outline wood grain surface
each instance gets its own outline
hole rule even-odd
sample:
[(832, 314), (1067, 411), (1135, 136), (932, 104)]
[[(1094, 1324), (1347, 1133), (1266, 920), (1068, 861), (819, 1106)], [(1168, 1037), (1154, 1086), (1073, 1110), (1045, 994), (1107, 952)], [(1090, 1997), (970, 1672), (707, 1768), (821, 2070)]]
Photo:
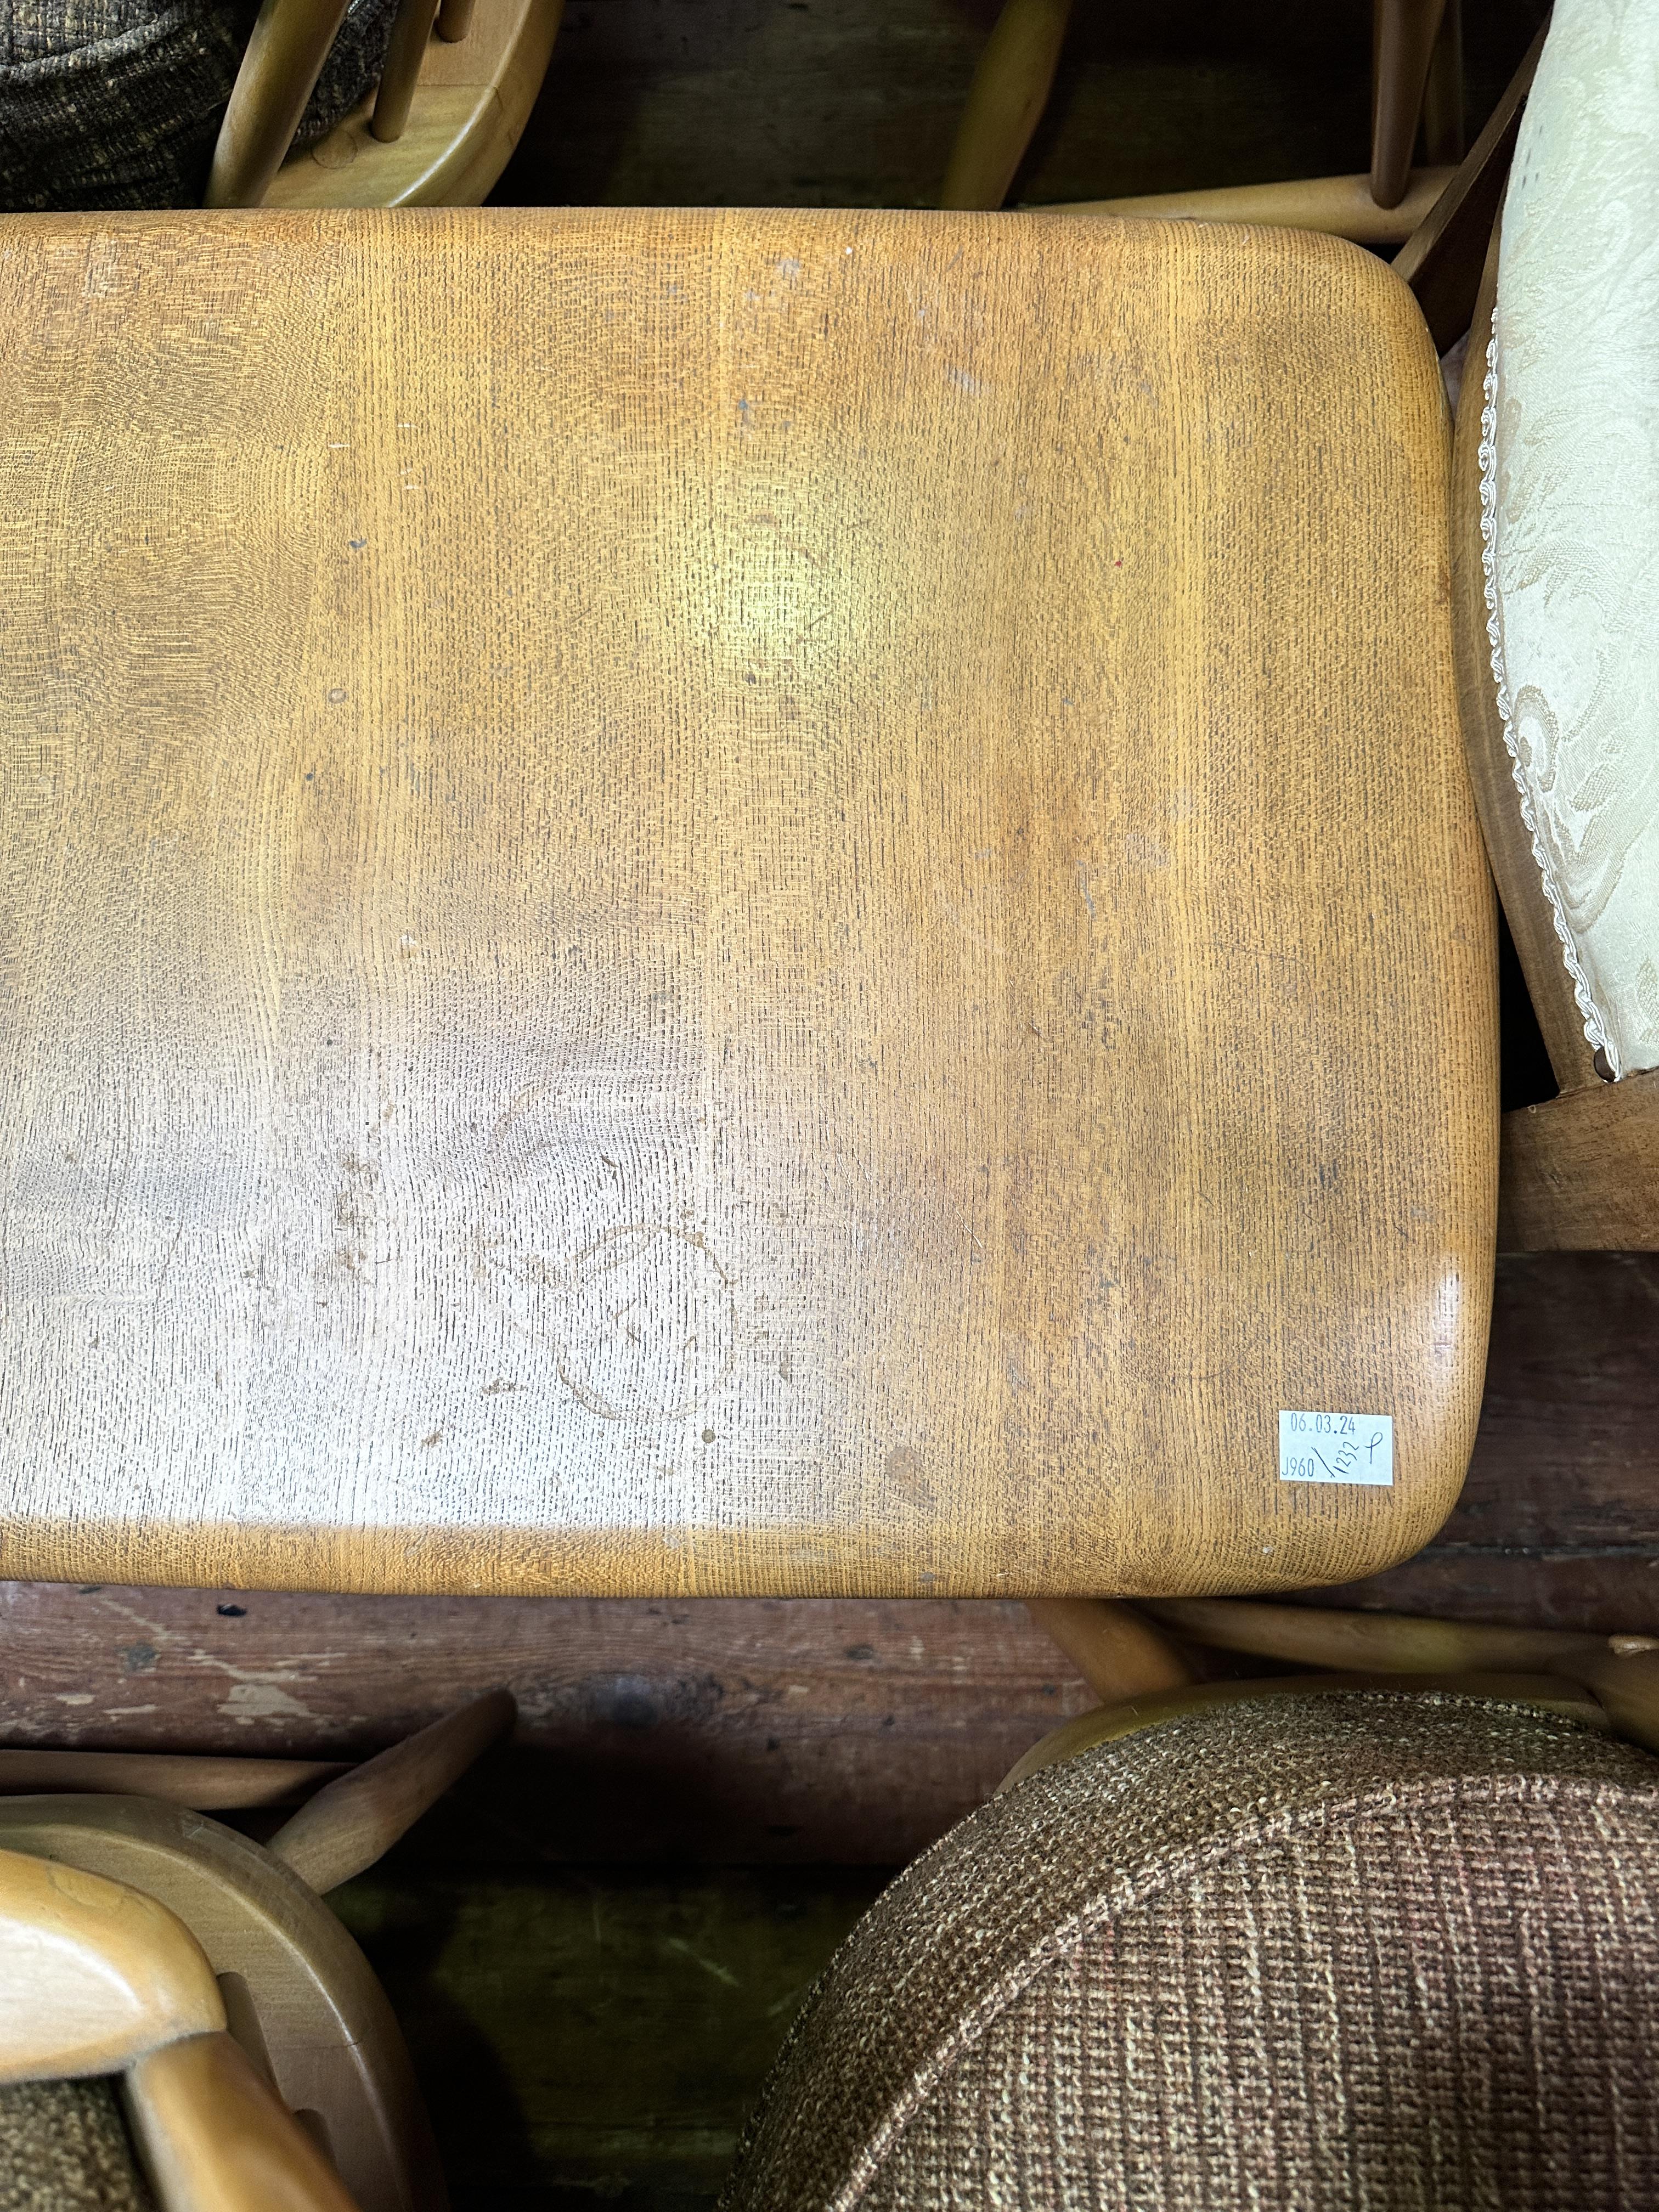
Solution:
[[(1491, 1283), (1496, 1134), (1491, 896), (1455, 732), (1447, 603), (1443, 400), (1411, 297), (1370, 256), (1314, 235), (1057, 217), (501, 210), (7, 220), (0, 309), (15, 370), (0, 435), (6, 599), (3, 1214), (4, 1567), (11, 1575), (398, 1590), (936, 1595), (1271, 1589), (1375, 1569), (1417, 1549), (1454, 1502), (1474, 1436)], [(1394, 1488), (1281, 1483), (1274, 1435), (1280, 1407), (1391, 1412)]]
[(1597, 1080), (1555, 1098), (1505, 1114), (1501, 1132), (1499, 1240), (1504, 1250), (1594, 1249), (1659, 1252), (1659, 1070), (1628, 1075), (1613, 1084)]
[[(9, 1745), (353, 1758), (384, 1748), (496, 1680), (510, 1683), (520, 1707), (514, 1747), (489, 1755), (401, 1851), (497, 1865), (542, 1860), (902, 1863), (985, 1797), (1030, 1746), (1094, 1702), (1081, 1677), (1014, 1602), (710, 1600), (678, 1604), (520, 1599), (359, 1598), (15, 1585), (0, 1587), (0, 1698)], [(1308, 1593), (1309, 1601), (1566, 1629), (1659, 1632), (1659, 1258), (1553, 1254), (1500, 1260), (1487, 1391), (1469, 1481), (1446, 1528), (1417, 1559), (1346, 1590)]]

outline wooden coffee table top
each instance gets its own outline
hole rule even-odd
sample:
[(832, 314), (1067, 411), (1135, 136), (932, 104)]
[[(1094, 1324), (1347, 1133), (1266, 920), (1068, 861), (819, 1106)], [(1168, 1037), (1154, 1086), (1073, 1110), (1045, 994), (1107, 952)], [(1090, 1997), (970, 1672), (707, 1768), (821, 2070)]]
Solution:
[[(394, 1590), (1006, 1594), (1261, 1589), (1356, 1577), (1416, 1548), (1453, 1504), (1474, 1437), (1491, 1290), (1496, 1117), (1492, 896), (1460, 753), (1447, 613), (1446, 427), (1432, 349), (1408, 295), (1376, 260), (1324, 237), (1083, 218), (775, 212), (435, 211), (0, 219), (0, 629), (5, 864), (0, 919), (0, 1453), (8, 1575)], [(1279, 1413), (1367, 1417), (1297, 1432), (1281, 1480)], [(1327, 1480), (1370, 1466), (1389, 1417), (1393, 1485)]]

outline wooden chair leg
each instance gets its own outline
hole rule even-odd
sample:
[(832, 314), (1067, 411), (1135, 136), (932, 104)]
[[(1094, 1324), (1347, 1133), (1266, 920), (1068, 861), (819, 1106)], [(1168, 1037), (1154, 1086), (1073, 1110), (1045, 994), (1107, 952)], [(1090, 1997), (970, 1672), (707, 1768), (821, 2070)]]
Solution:
[(1453, 167), (1462, 161), (1467, 149), (1464, 106), (1462, 0), (1447, 0), (1429, 66), (1423, 106), (1424, 161), (1427, 167)]
[(1638, 1634), (1609, 1636), (1540, 1629), (1518, 1629), (1402, 1615), (1225, 1599), (1149, 1600), (1156, 1617), (1195, 1643), (1307, 1666), (1360, 1668), (1404, 1676), (1534, 1670), (1582, 1685), (1597, 1698), (1615, 1732), (1659, 1752), (1659, 1638)]
[(396, 141), (405, 129), (421, 69), (434, 27), (439, 0), (400, 0), (370, 122), (372, 136), (383, 142)]
[(319, 75), (343, 18), (348, 0), (264, 0), (234, 86), (215, 149), (204, 204), (210, 208), (257, 207), (288, 152)]
[(1034, 1620), (1072, 1660), (1096, 1694), (1108, 1705), (1139, 1695), (1182, 1687), (1194, 1682), (1194, 1676), (1172, 1643), (1151, 1622), (1128, 1605), (1114, 1601), (1069, 1598), (1028, 1601), (1028, 1610)]
[(0, 1796), (40, 1793), (86, 1793), (149, 1796), (204, 1811), (278, 1806), (307, 1796), (346, 1771), (346, 1763), (162, 1753), (45, 1750), (9, 1747), (0, 1749)]
[(940, 196), (940, 206), (949, 210), (993, 210), (1001, 206), (1048, 98), (1069, 19), (1073, 0), (1006, 0), (974, 76), (951, 156)]
[(275, 1834), (267, 1847), (320, 1894), (373, 1865), (514, 1721), (517, 1707), (509, 1692), (496, 1688), (395, 1746), (322, 1789)]
[(1396, 206), (1406, 191), (1430, 66), (1446, 0), (1373, 0), (1373, 106), (1371, 192), (1379, 207)]
[(1395, 257), (1394, 271), (1413, 289), (1441, 353), (1469, 328), (1522, 113), (1548, 26), (1540, 28), (1495, 110), (1431, 210)]

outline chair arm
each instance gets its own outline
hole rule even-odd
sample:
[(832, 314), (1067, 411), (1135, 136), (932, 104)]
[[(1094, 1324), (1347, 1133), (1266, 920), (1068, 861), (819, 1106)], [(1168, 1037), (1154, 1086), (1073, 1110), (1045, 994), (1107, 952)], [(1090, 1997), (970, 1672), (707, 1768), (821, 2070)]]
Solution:
[(358, 2212), (354, 2201), (332, 2168), (231, 2035), (218, 2031), (177, 2040), (142, 2057), (127, 2073), (124, 2087), (133, 2136), (165, 2212)]
[(0, 1850), (0, 2083), (70, 2078), (120, 2070), (159, 2045), (225, 2027), (225, 2011), (212, 1967), (190, 1929), (160, 1902), (118, 1882), (26, 1853)]

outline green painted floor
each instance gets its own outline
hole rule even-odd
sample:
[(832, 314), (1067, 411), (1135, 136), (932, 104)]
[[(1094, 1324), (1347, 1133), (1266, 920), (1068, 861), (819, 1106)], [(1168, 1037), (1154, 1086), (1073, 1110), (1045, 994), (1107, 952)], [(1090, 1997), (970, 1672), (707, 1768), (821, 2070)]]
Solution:
[(368, 1954), (402, 2021), (434, 2119), (457, 2212), (518, 2207), (533, 2212), (687, 2212), (714, 2203), (744, 2119), (803, 1998), (841, 1941), (890, 1876), (872, 1869), (712, 1869), (689, 1874), (608, 1868), (507, 1870), (492, 1875), (412, 1863), (401, 1874), (395, 1859), (331, 1894), (331, 1902)]

